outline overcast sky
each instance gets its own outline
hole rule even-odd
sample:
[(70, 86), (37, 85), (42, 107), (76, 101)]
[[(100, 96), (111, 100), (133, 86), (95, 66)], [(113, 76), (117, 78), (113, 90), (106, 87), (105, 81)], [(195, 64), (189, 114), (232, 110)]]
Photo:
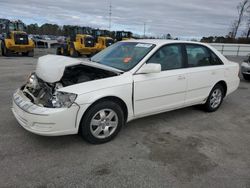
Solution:
[[(144, 22), (146, 23), (146, 30), (148, 34), (161, 35), (159, 34), (170, 33), (174, 36), (182, 36), (195, 37), (215, 35), (227, 35), (231, 24), (237, 16), (237, 11), (236, 6), (242, 0), (112, 0), (112, 29), (117, 30), (131, 30), (136, 33), (142, 34)], [(103, 28), (108, 28), (109, 22), (109, 10), (110, 0), (38, 0), (0, 0), (0, 17), (23, 20), (26, 24), (35, 23), (42, 24), (46, 22), (51, 23), (55, 23), (60, 25), (67, 24), (89, 26)]]

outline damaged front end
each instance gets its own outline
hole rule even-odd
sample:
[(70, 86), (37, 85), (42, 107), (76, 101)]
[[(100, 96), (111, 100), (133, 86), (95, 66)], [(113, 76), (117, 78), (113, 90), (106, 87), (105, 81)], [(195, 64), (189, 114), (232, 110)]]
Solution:
[(77, 95), (72, 93), (67, 93), (58, 91), (58, 89), (62, 88), (64, 86), (60, 83), (47, 83), (37, 77), (35, 73), (32, 73), (28, 79), (27, 84), (24, 85), (21, 89), (26, 97), (30, 99), (31, 102), (37, 105), (42, 107), (53, 108), (70, 107), (76, 99)]
[(85, 82), (94, 80), (101, 79), (117, 75), (117, 73), (96, 68), (87, 66), (82, 64), (71, 66), (65, 68), (62, 78), (58, 81), (53, 83), (46, 82), (38, 77), (36, 73), (32, 73), (29, 77), (26, 84), (20, 88), (25, 96), (30, 99), (31, 102), (39, 106), (49, 108), (64, 108), (62, 107), (69, 108), (73, 104), (77, 97), (77, 94), (72, 93), (68, 93), (60, 91), (60, 89), (68, 86)]

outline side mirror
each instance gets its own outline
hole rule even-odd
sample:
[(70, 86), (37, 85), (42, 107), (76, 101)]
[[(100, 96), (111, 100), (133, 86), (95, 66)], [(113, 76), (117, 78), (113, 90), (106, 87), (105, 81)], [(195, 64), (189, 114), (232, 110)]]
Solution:
[(157, 73), (161, 72), (161, 65), (159, 64), (150, 63), (148, 64), (145, 63), (139, 70), (137, 73), (138, 74), (146, 74), (153, 73)]

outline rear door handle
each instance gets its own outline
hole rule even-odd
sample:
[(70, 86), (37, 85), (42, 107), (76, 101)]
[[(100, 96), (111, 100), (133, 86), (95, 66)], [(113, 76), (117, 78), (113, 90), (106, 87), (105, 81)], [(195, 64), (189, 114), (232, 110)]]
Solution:
[(216, 71), (212, 71), (211, 74), (214, 75), (216, 74)]

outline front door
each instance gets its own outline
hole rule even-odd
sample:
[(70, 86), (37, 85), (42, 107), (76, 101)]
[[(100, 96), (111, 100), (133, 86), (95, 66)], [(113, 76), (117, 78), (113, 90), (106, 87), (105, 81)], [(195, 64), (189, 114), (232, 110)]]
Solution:
[(142, 116), (162, 112), (181, 107), (184, 105), (185, 95), (187, 84), (187, 71), (184, 65), (183, 50), (183, 44), (172, 44), (161, 47), (146, 63), (156, 63), (161, 64), (162, 70), (160, 73), (142, 74), (135, 74), (133, 78), (134, 80), (134, 108), (135, 116)]

